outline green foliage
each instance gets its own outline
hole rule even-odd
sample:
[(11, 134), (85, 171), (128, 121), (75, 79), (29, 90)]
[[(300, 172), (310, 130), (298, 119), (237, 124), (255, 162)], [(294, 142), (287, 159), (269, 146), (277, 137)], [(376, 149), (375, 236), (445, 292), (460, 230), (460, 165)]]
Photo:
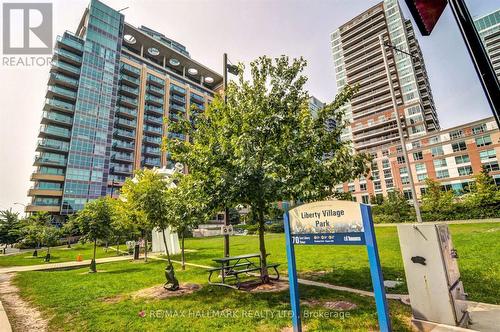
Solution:
[[(307, 63), (303, 58), (291, 60), (285, 56), (274, 59), (263, 56), (249, 64), (251, 80), (245, 80), (244, 67), (240, 64), (240, 72), (237, 82), (230, 82), (226, 92), (227, 103), (219, 94), (203, 114), (197, 117), (194, 128), (190, 123), (185, 121), (173, 126), (173, 130), (189, 133), (190, 141), (168, 140), (165, 147), (171, 152), (174, 159), (187, 165), (191, 174), (198, 180), (210, 201), (209, 206), (216, 211), (224, 207), (242, 204), (251, 208), (254, 219), (259, 226), (259, 234), (261, 255), (265, 266), (264, 222), (266, 213), (275, 201), (306, 201), (322, 199), (333, 195), (335, 185), (354, 178), (367, 171), (367, 155), (354, 155), (348, 143), (341, 140), (340, 135), (346, 124), (339, 108), (353, 96), (355, 89), (347, 87), (330, 103), (318, 112), (314, 118), (309, 109), (309, 96), (304, 87), (307, 79), (302, 73)], [(325, 125), (326, 120), (334, 120), (337, 126), (329, 132)]]
[(403, 194), (399, 191), (391, 191), (383, 201), (378, 205), (373, 206), (372, 209), (374, 217), (374, 221), (377, 223), (396, 223), (416, 220), (415, 213), (413, 208), (407, 201)]
[(443, 191), (440, 183), (427, 177), (426, 182), (426, 192), (422, 196), (422, 202), (421, 209), (423, 213), (432, 213), (444, 215), (452, 213), (456, 207), (455, 204), (455, 196), (453, 191)]
[(10, 210), (2, 210), (0, 213), (0, 244), (5, 244), (5, 246), (15, 243), (19, 240), (20, 236), (20, 229), (21, 225), (19, 219), (19, 213), (13, 212)]
[(112, 223), (115, 216), (115, 200), (107, 196), (105, 196), (87, 203), (83, 209), (79, 211), (75, 218), (75, 222), (78, 226), (79, 230), (83, 234), (82, 241), (89, 241), (93, 242), (99, 240), (108, 240), (112, 233)]
[(465, 197), (464, 203), (469, 207), (476, 208), (499, 205), (500, 203), (500, 191), (493, 178), (483, 166), (481, 173), (474, 176), (474, 182), (470, 183), (469, 192)]

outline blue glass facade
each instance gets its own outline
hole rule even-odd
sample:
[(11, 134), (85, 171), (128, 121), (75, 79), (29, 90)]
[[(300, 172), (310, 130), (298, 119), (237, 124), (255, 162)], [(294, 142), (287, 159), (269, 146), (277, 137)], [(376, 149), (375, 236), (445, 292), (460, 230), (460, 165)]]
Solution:
[(71, 213), (82, 208), (87, 201), (106, 195), (111, 146), (112, 130), (117, 94), (119, 64), (124, 18), (121, 14), (98, 1), (93, 0), (90, 5), (87, 24), (84, 37), (84, 46), (77, 101), (75, 107), (73, 126), (71, 137), (62, 202), (61, 214)]

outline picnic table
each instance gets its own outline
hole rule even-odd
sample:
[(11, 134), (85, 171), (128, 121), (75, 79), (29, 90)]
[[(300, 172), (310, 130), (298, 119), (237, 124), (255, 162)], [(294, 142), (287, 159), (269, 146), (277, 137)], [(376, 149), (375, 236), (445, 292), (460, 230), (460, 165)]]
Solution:
[[(221, 265), (208, 270), (209, 274), (208, 280), (209, 284), (223, 286), (238, 289), (241, 287), (241, 280), (239, 276), (241, 274), (250, 275), (251, 272), (259, 271), (259, 275), (262, 279), (261, 270), (262, 272), (262, 262), (260, 254), (251, 254), (213, 259), (214, 263), (215, 262)], [(279, 272), (277, 268), (281, 264), (267, 264), (267, 269), (274, 269), (276, 276), (268, 276), (273, 280), (279, 280)], [(211, 280), (212, 276), (215, 272), (219, 272), (222, 282), (214, 282)], [(236, 285), (227, 284), (227, 279), (236, 279)]]

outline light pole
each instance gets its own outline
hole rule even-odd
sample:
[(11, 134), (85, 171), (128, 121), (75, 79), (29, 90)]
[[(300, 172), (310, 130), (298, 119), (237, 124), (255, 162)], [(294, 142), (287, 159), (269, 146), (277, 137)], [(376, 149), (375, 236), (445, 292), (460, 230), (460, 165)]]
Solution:
[[(410, 166), (409, 157), (407, 152), (405, 139), (400, 118), (398, 111), (396, 98), (393, 85), (392, 80), (385, 49), (385, 45), (383, 39), (383, 34), (379, 35), (379, 40), (382, 51), (383, 59), (386, 73), (389, 84), (392, 102), (397, 124), (399, 136), (403, 154), (405, 161), (405, 165), (408, 171), (409, 177), (410, 186), (412, 195), (412, 199), (414, 206), (417, 219), (417, 222), (421, 223), (422, 219), (416, 193), (412, 170)], [(403, 53), (408, 55), (412, 58), (412, 55), (408, 53), (401, 51)]]

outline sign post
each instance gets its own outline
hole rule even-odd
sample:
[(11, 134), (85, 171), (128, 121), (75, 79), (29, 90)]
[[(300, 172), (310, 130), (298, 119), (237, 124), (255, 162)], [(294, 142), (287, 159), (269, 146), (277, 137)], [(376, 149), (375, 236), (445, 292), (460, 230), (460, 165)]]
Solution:
[(302, 332), (301, 323), (299, 295), (294, 248), (295, 245), (366, 245), (367, 249), (379, 323), (380, 331), (385, 332), (391, 332), (391, 327), (388, 308), (383, 281), (382, 271), (378, 252), (370, 206), (349, 201), (319, 201), (298, 206), (285, 213), (284, 221), (286, 240), (291, 307), (292, 311), (293, 332)]

